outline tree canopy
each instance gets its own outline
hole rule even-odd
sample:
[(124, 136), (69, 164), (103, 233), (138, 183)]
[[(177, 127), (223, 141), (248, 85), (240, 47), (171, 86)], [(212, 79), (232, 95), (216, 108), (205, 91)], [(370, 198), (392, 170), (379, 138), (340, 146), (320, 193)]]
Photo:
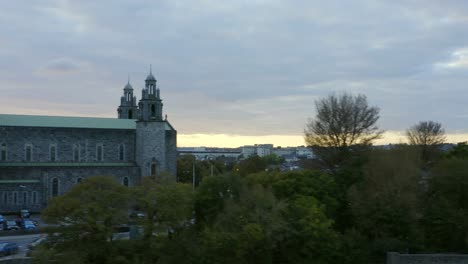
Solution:
[(445, 135), (445, 131), (442, 126), (442, 124), (437, 122), (431, 121), (422, 121), (408, 129), (406, 133), (408, 138), (409, 143), (412, 145), (419, 145), (426, 146), (435, 145), (439, 145), (444, 143), (446, 139)]
[(432, 121), (422, 121), (407, 130), (406, 133), (410, 145), (416, 146), (421, 148), (422, 156), (425, 161), (430, 161), (437, 154), (439, 146), (444, 143), (446, 139), (445, 132), (443, 128), (441, 123), (436, 122)]
[(347, 93), (337, 95), (330, 95), (315, 102), (317, 112), (316, 117), (309, 120), (305, 133), (306, 142), (311, 146), (332, 147), (340, 148), (343, 147), (348, 147), (355, 144), (368, 144), (379, 137), (381, 132), (376, 125), (379, 118), (379, 108), (374, 106), (372, 107), (368, 105), (366, 96), (361, 94), (355, 96)]
[(332, 165), (335, 165), (341, 162), (343, 158), (343, 154), (347, 152), (352, 145), (366, 145), (370, 144), (381, 136), (382, 132), (377, 126), (377, 122), (379, 118), (379, 108), (375, 106), (369, 106), (366, 96), (361, 94), (355, 95), (344, 93), (338, 95), (332, 94), (315, 102), (316, 112), (316, 117), (309, 119), (304, 131), (306, 144), (314, 148), (314, 151), (318, 156)]

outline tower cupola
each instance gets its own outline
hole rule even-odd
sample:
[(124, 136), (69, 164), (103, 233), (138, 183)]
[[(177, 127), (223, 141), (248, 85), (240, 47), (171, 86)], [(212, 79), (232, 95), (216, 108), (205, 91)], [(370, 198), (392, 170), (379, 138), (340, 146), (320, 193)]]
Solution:
[(130, 83), (130, 78), (128, 78), (128, 81), (123, 90), (124, 92), (122, 97), (121, 95), (121, 103), (117, 110), (118, 112), (118, 118), (121, 119), (136, 119), (138, 115), (138, 109), (136, 103), (137, 100), (135, 96), (133, 96), (133, 88)]
[(125, 85), (124, 90), (125, 91), (131, 91), (129, 90), (133, 91), (133, 87), (132, 86), (129, 82), (128, 80), (128, 83)]
[(142, 97), (139, 103), (139, 121), (162, 121), (162, 109), (163, 105), (160, 96), (160, 91), (157, 86), (157, 82), (156, 78), (152, 75), (152, 68), (150, 64), (150, 72), (145, 81), (145, 86), (142, 91)]

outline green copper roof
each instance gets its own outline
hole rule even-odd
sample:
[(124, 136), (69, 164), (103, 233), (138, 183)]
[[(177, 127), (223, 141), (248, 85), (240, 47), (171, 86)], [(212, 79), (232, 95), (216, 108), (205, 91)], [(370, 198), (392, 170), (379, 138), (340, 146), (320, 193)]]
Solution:
[(116, 163), (94, 162), (10, 162), (0, 162), (0, 167), (132, 167), (137, 165), (131, 162), (126, 163), (122, 162)]
[(136, 120), (128, 119), (106, 118), (82, 117), (47, 116), (23, 115), (0, 114), (0, 126), (13, 126), (36, 127), (49, 127), (72, 128), (86, 128), (109, 129), (130, 129), (128, 130), (136, 129)]
[(0, 180), (0, 184), (7, 183), (38, 183), (41, 181), (37, 180)]

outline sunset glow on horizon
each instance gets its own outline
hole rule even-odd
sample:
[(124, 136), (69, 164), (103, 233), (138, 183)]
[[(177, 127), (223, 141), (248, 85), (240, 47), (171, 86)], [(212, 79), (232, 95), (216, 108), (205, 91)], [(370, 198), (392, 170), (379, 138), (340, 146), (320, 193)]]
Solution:
[[(280, 146), (285, 147), (291, 146), (292, 147), (305, 145), (304, 138), (302, 135), (272, 135), (258, 136), (238, 135), (216, 134), (182, 134), (178, 133), (178, 147), (223, 147), (234, 148), (247, 145), (264, 144), (272, 144), (276, 147)], [(375, 141), (373, 145), (399, 144), (407, 142), (404, 132), (389, 131), (384, 133), (382, 138)], [(468, 134), (448, 134), (446, 143), (456, 143), (468, 141)]]

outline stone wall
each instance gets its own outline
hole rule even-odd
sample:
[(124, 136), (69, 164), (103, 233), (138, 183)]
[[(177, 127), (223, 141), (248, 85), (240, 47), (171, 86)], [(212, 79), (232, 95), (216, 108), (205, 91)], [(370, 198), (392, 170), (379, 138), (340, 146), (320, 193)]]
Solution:
[(125, 153), (123, 162), (128, 162), (135, 161), (135, 130), (101, 129), (73, 128), (22, 127), (0, 127), (0, 143), (6, 143), (7, 147), (7, 160), (2, 162), (26, 162), (26, 145), (32, 145), (32, 157), (31, 162), (51, 162), (50, 151), (51, 146), (56, 146), (56, 158), (54, 162), (74, 162), (73, 152), (74, 146), (78, 146), (80, 159), (80, 162), (98, 162), (96, 154), (98, 145), (103, 145), (103, 160), (100, 162), (121, 162), (119, 158), (119, 145), (124, 144)]
[[(141, 176), (147, 176), (151, 174), (151, 164), (156, 164), (156, 173), (167, 171), (176, 176), (177, 144), (176, 140), (177, 132), (173, 130), (166, 130), (166, 121), (150, 121), (148, 122), (137, 122), (137, 130), (112, 129), (36, 127), (0, 127), (0, 144), (6, 143), (7, 149), (7, 155), (6, 160), (0, 160), (0, 212), (17, 212), (21, 209), (28, 209), (35, 212), (40, 211), (47, 206), (47, 201), (55, 194), (59, 195), (68, 191), (82, 179), (90, 176), (101, 175), (109, 175), (115, 177), (117, 181), (123, 184), (126, 177), (129, 185), (134, 185), (139, 181)], [(103, 160), (98, 159), (97, 150), (98, 146), (102, 146)], [(120, 145), (124, 145), (124, 160), (120, 159)], [(31, 159), (27, 161), (27, 146), (31, 146)], [(79, 160), (75, 160), (74, 149), (78, 149)], [(51, 147), (56, 148), (54, 158), (51, 157)]]
[(387, 252), (387, 264), (468, 264), (468, 255), (456, 254), (401, 254), (394, 252)]
[(157, 173), (168, 170), (166, 162), (165, 135), (165, 122), (155, 121), (150, 121), (146, 122), (138, 121), (136, 129), (136, 161), (141, 170), (141, 176), (151, 176), (151, 165), (156, 163)]
[(10, 259), (6, 259), (0, 260), (0, 264), (29, 264), (33, 263), (31, 258), (8, 258)]
[(178, 156), (177, 147), (177, 132), (173, 130), (166, 130), (166, 137), (165, 141), (166, 145), (166, 155), (167, 171), (169, 171), (172, 175), (176, 176), (177, 174), (177, 154)]
[(62, 194), (70, 190), (74, 186), (79, 183), (79, 179), (83, 179), (91, 176), (102, 175), (108, 175), (114, 177), (119, 183), (124, 184), (124, 177), (127, 177), (129, 186), (136, 185), (139, 181), (139, 168), (135, 166), (109, 166), (105, 167), (99, 166), (80, 166), (78, 163), (76, 167), (0, 167), (0, 212), (18, 212), (22, 209), (28, 209), (34, 212), (40, 211), (47, 206), (47, 200), (53, 196), (52, 192), (54, 179), (57, 179), (58, 195)]

